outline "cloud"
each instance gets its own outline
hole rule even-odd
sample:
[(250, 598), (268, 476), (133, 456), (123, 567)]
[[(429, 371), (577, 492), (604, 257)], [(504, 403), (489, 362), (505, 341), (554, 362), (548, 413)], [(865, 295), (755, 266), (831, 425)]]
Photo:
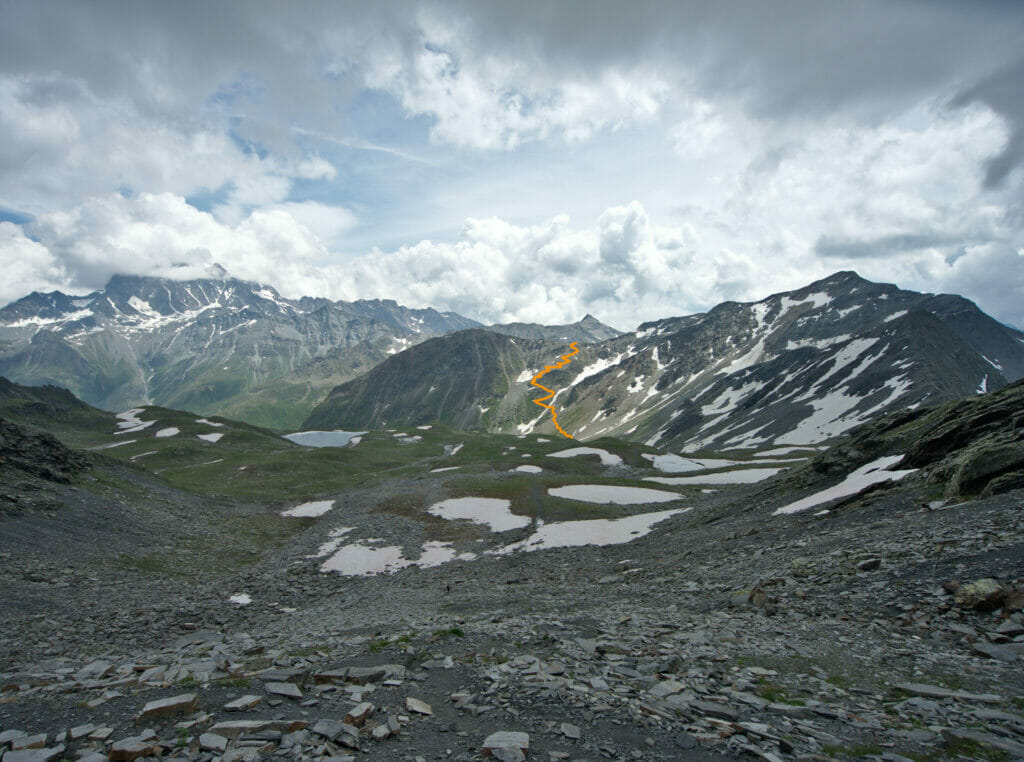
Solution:
[(300, 13), (280, 3), (147, 3), (127, 14), (114, 4), (52, 1), (4, 6), (0, 45), (0, 208), (36, 217), (32, 224), (2, 228), (0, 260), (14, 296), (34, 287), (95, 288), (114, 272), (201, 274), (217, 261), (239, 276), (273, 283), (288, 293), (353, 298), (381, 296), (463, 312), (479, 319), (563, 322), (589, 311), (624, 328), (644, 319), (705, 309), (723, 299), (753, 299), (847, 267), (915, 289), (962, 291), (1005, 320), (1024, 323), (1017, 292), (999, 281), (998, 272), (1017, 273), (1022, 231), (1022, 58), (1024, 12), (1018, 4), (746, 2), (572, 0), (507, 4), (443, 0), (362, 4), (307, 2)]

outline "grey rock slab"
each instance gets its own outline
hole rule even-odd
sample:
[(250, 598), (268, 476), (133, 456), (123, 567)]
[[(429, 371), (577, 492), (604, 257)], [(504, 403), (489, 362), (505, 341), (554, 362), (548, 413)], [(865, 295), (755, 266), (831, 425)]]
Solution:
[(359, 728), (373, 712), (375, 708), (373, 704), (368, 702), (361, 702), (352, 708), (347, 714), (345, 718), (345, 723)]
[(304, 720), (232, 720), (220, 722), (210, 727), (208, 732), (220, 734), (230, 739), (235, 739), (242, 735), (250, 735), (270, 731), (275, 731), (283, 733), (291, 733), (305, 728), (308, 723)]
[(107, 661), (97, 660), (86, 665), (75, 674), (75, 680), (81, 682), (89, 680), (98, 680), (108, 675), (113, 669), (113, 665)]
[(261, 702), (262, 697), (254, 695), (244, 695), (227, 703), (223, 707), (224, 710), (229, 712), (236, 711), (245, 711), (253, 708)]
[(296, 684), (288, 682), (269, 682), (264, 685), (266, 691), (271, 694), (289, 698), (301, 699), (304, 695)]
[(96, 730), (96, 726), (92, 723), (80, 725), (72, 728), (68, 732), (69, 738), (73, 741), (88, 736)]
[(229, 740), (226, 737), (216, 733), (206, 732), (199, 735), (199, 743), (202, 750), (220, 753), (224, 752), (227, 748)]
[(690, 705), (693, 710), (707, 716), (725, 720), (731, 722), (735, 722), (739, 717), (739, 713), (734, 709), (728, 705), (706, 701), (695, 701)]
[(89, 752), (77, 758), (76, 762), (108, 762), (108, 756), (99, 752), (93, 751), (94, 752)]
[(685, 685), (677, 681), (669, 679), (660, 682), (650, 688), (648, 692), (657, 697), (662, 698), (679, 693), (686, 689)]
[(972, 650), (979, 654), (995, 660), (1010, 662), (1017, 660), (1019, 657), (1017, 653), (1009, 648), (981, 641), (972, 644)]
[(974, 730), (956, 728), (958, 729), (942, 729), (942, 736), (948, 740), (959, 739), (970, 740), (1005, 752), (1016, 757), (1024, 757), (1024, 745), (1008, 739)]
[(495, 751), (506, 750), (517, 750), (524, 755), (528, 754), (530, 741), (528, 733), (516, 731), (500, 731), (490, 734), (483, 742), (481, 749), (484, 756), (496, 756)]
[(432, 707), (422, 700), (412, 697), (407, 697), (405, 703), (406, 709), (412, 712), (425, 715), (433, 715)]
[(581, 737), (581, 729), (576, 725), (565, 722), (564, 721), (560, 726), (560, 732), (565, 737), (572, 740), (579, 740)]
[(16, 729), (10, 729), (0, 732), (0, 748), (8, 744), (14, 739), (15, 739), (29, 735), (24, 731)]
[(982, 703), (999, 703), (1003, 702), (1003, 697), (995, 694), (978, 694), (962, 691), (956, 691), (932, 685), (917, 683), (901, 683), (895, 687), (912, 695), (938, 699), (951, 698), (964, 701), (974, 701)]
[(378, 667), (353, 667), (347, 670), (346, 682), (358, 685), (362, 685), (383, 679), (387, 674), (387, 669), (382, 666)]
[(141, 740), (135, 737), (129, 737), (115, 742), (109, 751), (109, 759), (113, 762), (132, 762), (137, 758), (151, 755), (154, 750), (153, 743)]
[(372, 738), (376, 741), (383, 741), (390, 737), (391, 731), (387, 724), (382, 724), (374, 727), (371, 733)]
[(315, 683), (319, 684), (332, 683), (343, 683), (347, 681), (349, 672), (349, 668), (341, 668), (328, 670), (316, 673), (313, 677)]
[(64, 745), (47, 748), (36, 748), (13, 751), (8, 751), (3, 754), (3, 759), (7, 762), (49, 762), (52, 760), (61, 758), (66, 750)]
[(311, 732), (327, 739), (334, 742), (344, 731), (345, 724), (337, 720), (326, 718), (322, 718), (315, 723), (311, 729)]
[(17, 751), (29, 749), (39, 749), (45, 747), (48, 735), (44, 733), (42, 734), (37, 734), (21, 736), (11, 740), (10, 745), (12, 751)]
[(154, 718), (167, 717), (182, 714), (190, 714), (195, 711), (197, 702), (197, 693), (188, 693), (148, 702), (137, 716), (137, 722), (142, 722)]

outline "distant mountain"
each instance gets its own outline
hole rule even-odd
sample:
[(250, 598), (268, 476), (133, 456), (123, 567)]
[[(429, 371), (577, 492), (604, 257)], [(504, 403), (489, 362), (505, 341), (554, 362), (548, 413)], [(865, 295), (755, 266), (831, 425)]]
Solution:
[(587, 314), (583, 319), (573, 324), (550, 326), (532, 323), (514, 323), (486, 326), (484, 330), (524, 339), (543, 340), (566, 342), (596, 343), (623, 335), (624, 333), (602, 323), (591, 315)]
[[(917, 293), (867, 281), (852, 272), (841, 272), (803, 288), (750, 303), (725, 302), (706, 313), (645, 323), (637, 332), (582, 346), (568, 367), (545, 375), (545, 385), (559, 391), (555, 399), (562, 427), (582, 440), (610, 434), (676, 450), (758, 447), (768, 444), (813, 444), (833, 438), (885, 411), (947, 401), (997, 389), (1024, 375), (1024, 334), (992, 319), (963, 297)], [(424, 423), (432, 416), (455, 425), (476, 425), (494, 431), (553, 432), (550, 416), (529, 401), (541, 395), (527, 384), (533, 374), (565, 351), (566, 342), (499, 341), (480, 330), (452, 334), (427, 342), (389, 359), (364, 376), (337, 387), (313, 413), (306, 424), (359, 427)], [(459, 390), (440, 407), (433, 399), (450, 384)]]
[(22, 384), (63, 386), (88, 403), (109, 410), (152, 404), (230, 416), (265, 426), (294, 427), (334, 385), (363, 373), (393, 353), (434, 336), (479, 325), (455, 313), (406, 308), (388, 300), (337, 302), (317, 298), (287, 299), (268, 286), (229, 278), (186, 281), (117, 275), (101, 290), (82, 296), (34, 293), (0, 309), (0, 374)]
[(530, 405), (527, 394), (537, 390), (528, 386), (527, 367), (543, 367), (566, 343), (517, 339), (489, 329), (472, 329), (429, 340), (389, 358), (366, 374), (335, 388), (304, 422), (304, 428), (354, 427), (379, 428), (395, 425), (418, 425), (436, 421), (461, 429), (483, 428), (496, 431), (511, 430), (524, 418), (523, 409)]

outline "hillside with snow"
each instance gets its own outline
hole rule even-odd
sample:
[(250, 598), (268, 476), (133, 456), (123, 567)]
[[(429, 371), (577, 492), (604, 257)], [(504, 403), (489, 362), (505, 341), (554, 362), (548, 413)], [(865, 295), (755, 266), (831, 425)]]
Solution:
[[(557, 392), (554, 400), (562, 426), (580, 440), (612, 435), (676, 450), (722, 449), (818, 443), (838, 436), (886, 411), (940, 402), (998, 389), (1024, 375), (1024, 335), (983, 314), (974, 304), (958, 296), (922, 294), (864, 280), (852, 272), (842, 272), (795, 291), (773, 295), (752, 303), (726, 302), (703, 314), (665, 319), (641, 325), (638, 331), (584, 346), (568, 367), (547, 374), (544, 384)], [(306, 425), (352, 427), (425, 423), (433, 420), (512, 433), (554, 432), (549, 413), (530, 402), (542, 394), (528, 384), (535, 374), (565, 351), (565, 344), (554, 341), (497, 340), (474, 330), (432, 339), (386, 361), (368, 374), (336, 388), (308, 419)], [(437, 365), (440, 357), (459, 359)]]

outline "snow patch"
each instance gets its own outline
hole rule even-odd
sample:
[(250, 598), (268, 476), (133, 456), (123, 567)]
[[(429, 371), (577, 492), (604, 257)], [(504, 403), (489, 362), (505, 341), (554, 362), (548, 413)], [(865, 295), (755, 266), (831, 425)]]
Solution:
[(903, 455), (895, 455), (880, 458), (857, 469), (850, 474), (839, 484), (777, 509), (772, 515), (791, 514), (824, 504), (840, 498), (856, 494), (870, 485), (887, 481), (898, 481), (917, 470), (915, 469), (894, 471), (890, 469), (902, 460)]
[(781, 468), (756, 468), (740, 469), (731, 471), (683, 477), (645, 477), (644, 480), (662, 484), (677, 486), (682, 485), (710, 485), (751, 484), (767, 479), (785, 469)]
[(511, 501), (505, 499), (472, 497), (465, 497), (445, 500), (428, 507), (428, 513), (449, 520), (465, 519), (475, 523), (489, 526), (493, 532), (502, 532), (527, 526), (532, 522), (528, 517), (513, 514), (510, 509)]
[(536, 474), (540, 473), (544, 470), (540, 467), (531, 465), (521, 465), (512, 470), (518, 472)]
[(174, 436), (180, 433), (179, 429), (175, 427), (168, 427), (157, 431), (154, 436), (158, 438), (165, 438)]
[(230, 603), (238, 605), (247, 605), (251, 604), (252, 600), (251, 596), (246, 593), (237, 593), (232, 595), (228, 599)]
[(900, 310), (889, 315), (884, 318), (883, 322), (887, 323), (895, 320), (907, 314), (908, 314), (908, 310)]
[(218, 442), (225, 434), (218, 432), (214, 432), (216, 433), (202, 434), (197, 435), (197, 438), (207, 442), (214, 443)]
[(195, 423), (208, 425), (215, 427), (223, 427), (225, 424), (217, 422), (213, 422), (205, 418), (195, 419)]
[(628, 516), (617, 519), (604, 519), (556, 522), (539, 525), (538, 529), (527, 538), (490, 552), (494, 555), (506, 555), (517, 551), (530, 552), (553, 548), (578, 547), (589, 545), (600, 546), (625, 544), (648, 534), (656, 524), (692, 509), (686, 508)]
[(281, 512), (280, 515), (284, 517), (299, 517), (303, 518), (312, 517), (318, 517), (324, 515), (334, 507), (335, 501), (331, 500), (325, 501), (317, 501), (307, 502)]
[(668, 473), (678, 473), (682, 472), (703, 470), (705, 467), (693, 460), (674, 454), (669, 454), (661, 455), (644, 453), (642, 457), (651, 461), (653, 465), (657, 470)]
[(588, 455), (598, 455), (603, 465), (608, 466), (614, 466), (622, 463), (622, 459), (617, 455), (610, 453), (606, 450), (598, 448), (584, 447), (577, 447), (548, 454), (548, 457), (561, 458), (567, 458)]
[(667, 502), (677, 500), (682, 496), (677, 493), (654, 489), (608, 485), (586, 484), (579, 484), (547, 489), (551, 496), (592, 503), (628, 505)]

